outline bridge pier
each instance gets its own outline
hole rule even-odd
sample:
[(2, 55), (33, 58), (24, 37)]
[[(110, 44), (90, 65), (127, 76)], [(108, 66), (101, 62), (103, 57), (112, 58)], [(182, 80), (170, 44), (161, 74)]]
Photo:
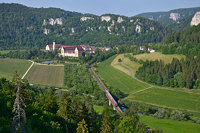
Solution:
[(109, 106), (111, 106), (111, 100), (109, 100)]

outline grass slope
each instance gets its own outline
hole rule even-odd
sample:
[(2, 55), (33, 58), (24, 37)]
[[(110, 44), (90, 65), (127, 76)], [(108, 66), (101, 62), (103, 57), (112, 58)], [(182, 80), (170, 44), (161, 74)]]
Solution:
[[(0, 54), (7, 54), (12, 51), (15, 52), (13, 51), (18, 51), (16, 50), (0, 50)], [(19, 50), (22, 51), (26, 51), (24, 50)]]
[(56, 66), (40, 65), (34, 65), (27, 74), (25, 78), (31, 83), (34, 84), (39, 84), (43, 85), (52, 86), (62, 87), (63, 85), (64, 70), (64, 66)]
[[(120, 90), (126, 94), (130, 95), (124, 99), (126, 99), (140, 102), (144, 103), (161, 107), (175, 108), (176, 109), (187, 110), (191, 112), (195, 112), (199, 113), (200, 111), (200, 95), (192, 93), (187, 92), (183, 92), (186, 90), (182, 89), (170, 88), (171, 89), (165, 88), (160, 88), (156, 87), (150, 88), (146, 90), (141, 89), (148, 88), (149, 86), (134, 79), (129, 76), (126, 71), (123, 70), (126, 68), (121, 68), (117, 70), (120, 66), (118, 62), (118, 58), (123, 58), (123, 54), (118, 56), (114, 56), (103, 62), (99, 64), (97, 69), (100, 76), (105, 80), (108, 85), (115, 88), (119, 88)], [(140, 92), (137, 90), (142, 90)]]
[(4, 77), (10, 80), (12, 79), (13, 75), (15, 72), (16, 70), (18, 73), (22, 78), (23, 74), (24, 74), (31, 64), (31, 62), (30, 61), (17, 59), (11, 59), (7, 58), (5, 59), (0, 59), (0, 77)]
[(103, 114), (103, 106), (93, 105), (94, 110), (99, 114)]
[(148, 116), (140, 115), (140, 121), (149, 126), (152, 128), (162, 129), (164, 132), (169, 133), (199, 133), (200, 129), (200, 125), (198, 124), (196, 124), (188, 122), (182, 122), (170, 120), (163, 119), (159, 119), (154, 117)]
[(184, 92), (168, 90), (156, 88), (153, 88), (146, 90), (142, 92), (137, 93), (128, 97), (128, 99), (133, 100), (160, 106), (165, 107), (178, 108), (176, 109), (188, 110), (198, 112), (196, 111), (200, 112), (200, 95), (193, 94)]
[(145, 88), (149, 86), (148, 85), (138, 82), (126, 74), (122, 72), (121, 71), (114, 68), (110, 65), (113, 60), (114, 60), (116, 56), (114, 56), (99, 64), (97, 68), (98, 73), (102, 79), (104, 79), (106, 81), (107, 85), (111, 86), (115, 88), (119, 88), (120, 90), (126, 94), (130, 94), (131, 93)]
[(157, 52), (153, 52), (155, 53), (150, 53), (146, 54), (148, 53), (136, 55), (133, 56), (137, 59), (140, 60), (140, 59), (145, 61), (146, 60), (154, 60), (152, 61), (157, 60), (163, 60), (167, 65), (167, 63), (171, 63), (172, 59), (175, 58), (179, 59), (184, 58), (186, 57), (183, 55), (178, 55), (174, 54), (170, 55), (165, 55), (161, 53)]

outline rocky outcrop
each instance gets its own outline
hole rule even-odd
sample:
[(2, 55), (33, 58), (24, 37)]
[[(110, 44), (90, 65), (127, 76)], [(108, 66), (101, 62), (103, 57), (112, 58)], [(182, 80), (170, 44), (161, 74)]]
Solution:
[(48, 34), (50, 33), (50, 29), (46, 29), (46, 27), (43, 31), (43, 33), (47, 35)]
[(63, 23), (63, 18), (56, 18), (55, 20), (52, 18), (48, 19), (44, 19), (43, 24), (44, 25), (50, 25), (48, 24), (52, 25), (59, 24), (57, 25), (62, 25)]
[(199, 24), (200, 24), (200, 10), (198, 13), (197, 11), (192, 19), (191, 23), (189, 24), (192, 26), (194, 26), (195, 24), (195, 26)]
[(138, 33), (142, 32), (141, 31), (141, 26), (140, 25), (136, 25), (135, 31)]
[(150, 27), (150, 30), (153, 31), (154, 31), (154, 27)]
[(118, 17), (117, 23), (122, 23), (124, 21), (122, 17)]
[(122, 26), (123, 31), (125, 32), (126, 31), (125, 26)]
[(81, 21), (94, 20), (94, 18), (90, 17), (81, 17), (80, 20)]
[(101, 21), (104, 21), (108, 22), (112, 19), (111, 18), (110, 16), (102, 16), (101, 19)]
[(170, 13), (170, 17), (168, 17), (174, 21), (178, 21), (176, 20), (180, 19), (180, 14), (178, 13)]
[(72, 34), (75, 33), (75, 30), (72, 26), (71, 31)]
[(132, 20), (131, 18), (130, 22), (134, 22), (133, 18)]

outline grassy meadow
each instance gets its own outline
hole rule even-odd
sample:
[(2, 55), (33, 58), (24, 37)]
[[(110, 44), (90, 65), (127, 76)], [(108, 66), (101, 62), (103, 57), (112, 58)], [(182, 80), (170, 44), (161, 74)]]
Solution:
[(161, 53), (157, 52), (153, 52), (155, 53), (148, 53), (136, 55), (133, 56), (137, 59), (140, 60), (140, 59), (144, 61), (147, 60), (154, 60), (152, 61), (159, 60), (163, 60), (165, 64), (171, 63), (172, 59), (175, 58), (179, 59), (179, 60), (183, 58), (185, 58), (185, 56), (183, 55), (179, 55), (173, 54), (169, 55), (171, 54), (167, 55), (165, 55)]
[[(121, 54), (122, 55), (114, 56), (99, 64), (97, 68), (98, 73), (100, 77), (104, 80), (107, 85), (112, 87), (114, 88), (118, 88), (123, 92), (129, 96), (124, 99), (125, 100), (135, 101), (152, 105), (160, 107), (174, 108), (175, 109), (186, 110), (193, 113), (200, 113), (200, 95), (196, 94), (195, 95), (193, 91), (189, 91), (188, 89), (165, 88), (160, 88), (155, 86), (151, 88), (147, 88), (150, 86), (147, 84), (134, 79), (130, 76), (131, 71), (121, 65), (118, 61), (119, 58), (123, 58), (125, 56)], [(126, 62), (122, 61), (127, 65), (130, 67), (130, 66), (134, 64), (135, 63), (131, 61), (127, 58), (124, 58), (124, 60), (127, 59)], [(134, 68), (137, 69), (138, 66)]]
[(129, 96), (127, 99), (141, 102), (158, 106), (162, 107), (166, 107), (178, 109), (183, 110), (188, 110), (192, 112), (199, 112), (200, 114), (200, 95), (189, 93), (164, 89), (154, 88), (156, 87), (150, 89), (134, 94)]
[(14, 59), (4, 58), (6, 59), (0, 59), (0, 77), (4, 77), (10, 80), (12, 79), (15, 72), (17, 71), (21, 78), (27, 70), (31, 64), (31, 62), (26, 60)]
[(111, 66), (112, 61), (114, 60), (116, 56), (114, 56), (110, 58), (99, 64), (97, 68), (97, 71), (100, 77), (104, 80), (105, 80), (107, 85), (115, 88), (119, 88), (120, 90), (126, 94), (130, 94), (139, 90), (143, 89), (150, 86), (147, 85), (139, 82), (138, 82), (130, 77), (130, 76), (119, 70), (118, 70)]
[[(16, 50), (0, 50), (0, 54), (6, 54), (12, 51), (18, 51)], [(24, 50), (19, 50), (22, 51), (26, 51)]]
[(99, 114), (103, 114), (103, 106), (93, 105), (94, 110)]
[(146, 125), (152, 128), (161, 129), (166, 133), (199, 133), (200, 129), (200, 125), (198, 124), (187, 122), (180, 121), (176, 121), (164, 119), (160, 119), (150, 116), (140, 115), (140, 121), (144, 123)]
[(35, 64), (30, 70), (25, 77), (29, 82), (29, 83), (33, 84), (37, 84), (49, 86), (54, 86), (61, 87), (63, 86), (64, 70), (64, 66), (55, 66), (43, 65), (39, 65)]

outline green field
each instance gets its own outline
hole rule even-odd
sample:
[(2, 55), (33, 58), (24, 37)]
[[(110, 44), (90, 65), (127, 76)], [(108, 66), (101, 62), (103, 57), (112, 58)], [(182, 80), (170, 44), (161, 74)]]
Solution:
[(190, 94), (192, 93), (181, 92), (162, 89), (156, 88), (152, 88), (135, 94), (128, 97), (128, 99), (146, 103), (149, 104), (155, 105), (163, 107), (169, 107), (184, 110), (189, 110), (195, 112), (197, 111), (200, 112), (200, 95)]
[[(2, 54), (6, 54), (12, 51), (18, 51), (16, 50), (0, 50), (1, 55)], [(19, 50), (22, 51), (26, 51), (24, 50)]]
[(37, 84), (49, 86), (54, 86), (61, 87), (63, 86), (64, 70), (64, 66), (57, 66), (41, 65), (34, 65), (30, 70), (25, 77), (29, 82), (29, 83), (33, 84)]
[[(132, 78), (126, 72), (122, 72), (123, 68), (117, 70), (115, 66), (113, 65), (114, 59), (118, 56), (114, 56), (99, 64), (97, 68), (98, 73), (101, 78), (110, 86), (114, 88), (118, 88), (123, 92), (126, 94), (129, 94), (129, 96), (125, 98), (125, 99), (144, 103), (161, 107), (165, 107), (183, 110), (186, 110), (195, 113), (195, 112), (200, 113), (200, 95), (192, 93), (193, 92), (189, 93), (191, 91), (185, 92), (183, 92), (187, 90), (185, 89), (165, 88), (153, 87), (146, 90), (143, 90), (143, 89), (150, 87), (146, 84), (138, 81)], [(118, 62), (118, 68), (120, 66)], [(143, 91), (139, 91), (137, 90), (141, 90)]]
[(13, 78), (13, 74), (14, 74), (16, 70), (21, 77), (23, 76), (23, 75), (29, 67), (31, 64), (31, 62), (26, 60), (15, 59), (11, 59), (7, 58), (5, 59), (0, 59), (0, 77), (4, 77), (10, 80)]
[(168, 133), (199, 133), (200, 131), (200, 124), (198, 124), (187, 122), (182, 122), (170, 120), (164, 119), (159, 119), (154, 117), (142, 115), (140, 115), (140, 121), (144, 123), (146, 125), (152, 128), (161, 129), (165, 132)]
[(94, 110), (99, 114), (102, 114), (103, 112), (103, 106), (93, 105)]
[(146, 60), (154, 60), (152, 61), (159, 60), (163, 60), (167, 65), (167, 63), (171, 63), (172, 59), (175, 58), (179, 59), (180, 61), (181, 58), (185, 58), (185, 56), (183, 55), (178, 55), (174, 54), (170, 55), (165, 55), (161, 53), (157, 52), (153, 52), (155, 53), (148, 53), (136, 55), (133, 56), (137, 59), (140, 60), (140, 59), (145, 61)]
[(113, 61), (116, 56), (114, 56), (99, 64), (97, 68), (98, 74), (99, 74), (101, 78), (105, 80), (108, 86), (111, 86), (115, 88), (119, 88), (120, 90), (126, 94), (130, 94), (134, 92), (145, 88), (149, 86), (148, 85), (138, 82), (126, 74), (114, 68), (110, 65), (112, 61)]

